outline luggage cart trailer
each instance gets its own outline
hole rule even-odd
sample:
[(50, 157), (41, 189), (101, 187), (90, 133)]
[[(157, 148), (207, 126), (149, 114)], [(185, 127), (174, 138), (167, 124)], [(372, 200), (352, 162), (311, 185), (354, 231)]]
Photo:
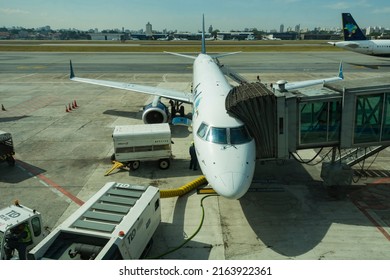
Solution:
[(6, 161), (10, 166), (14, 166), (15, 164), (14, 153), (15, 155), (14, 148), (11, 133), (6, 132), (0, 130), (0, 161)]

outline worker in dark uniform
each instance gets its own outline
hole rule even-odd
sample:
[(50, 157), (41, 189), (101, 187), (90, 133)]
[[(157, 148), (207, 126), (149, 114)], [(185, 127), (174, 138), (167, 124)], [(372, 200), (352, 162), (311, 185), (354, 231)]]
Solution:
[(27, 250), (27, 246), (31, 244), (32, 240), (31, 235), (31, 233), (27, 225), (24, 223), (25, 224), (21, 224), (16, 228), (11, 230), (9, 234), (7, 234), (6, 239), (5, 249), (6, 259), (11, 259), (13, 254), (13, 252), (15, 249), (18, 251), (19, 259), (22, 260), (26, 260)]
[(198, 162), (195, 148), (193, 141), (189, 149), (189, 153), (191, 158), (190, 163), (189, 169), (197, 170), (197, 169)]

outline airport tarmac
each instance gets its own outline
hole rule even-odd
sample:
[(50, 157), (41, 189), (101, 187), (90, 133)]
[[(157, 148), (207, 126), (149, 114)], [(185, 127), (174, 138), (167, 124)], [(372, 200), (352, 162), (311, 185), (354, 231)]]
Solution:
[[(142, 163), (138, 171), (117, 170), (108, 176), (103, 176), (111, 167), (110, 157), (113, 152), (112, 133), (115, 126), (141, 123), (141, 108), (150, 100), (150, 96), (69, 81), (69, 59), (72, 59), (76, 74), (83, 77), (129, 82), (187, 91), (191, 90), (191, 60), (166, 54), (108, 53), (16, 53), (0, 52), (0, 102), (7, 111), (0, 111), (0, 129), (13, 133), (17, 162), (15, 168), (0, 162), (0, 209), (18, 199), (24, 204), (41, 212), (46, 226), (51, 229), (63, 221), (107, 182), (114, 181), (124, 183), (156, 186), (162, 189), (176, 188), (201, 176), (200, 171), (189, 170), (188, 148), (191, 142), (191, 129), (186, 127), (172, 127), (174, 159), (169, 170), (160, 170), (154, 162)], [(303, 165), (291, 159), (274, 162), (257, 163), (254, 181), (248, 193), (239, 200), (230, 200), (216, 196), (207, 196), (194, 191), (182, 197), (161, 199), (162, 221), (155, 235), (150, 257), (156, 257), (179, 246), (199, 228), (202, 218), (201, 199), (204, 206), (204, 221), (199, 232), (181, 248), (161, 258), (212, 260), (265, 259), (358, 259), (369, 260), (390, 259), (390, 208), (389, 147), (374, 158), (366, 160), (365, 166), (356, 166), (356, 183), (346, 189), (344, 197), (336, 198), (328, 195), (320, 177), (321, 165)], [(219, 59), (251, 81), (259, 74), (264, 84), (283, 79), (293, 81), (318, 78), (336, 74), (340, 60), (344, 60), (344, 74), (349, 80), (390, 75), (390, 61), (347, 52), (301, 52), (297, 53), (246, 53)], [(303, 159), (311, 159), (314, 150), (299, 151)], [(66, 108), (75, 101), (78, 107), (67, 113)]]

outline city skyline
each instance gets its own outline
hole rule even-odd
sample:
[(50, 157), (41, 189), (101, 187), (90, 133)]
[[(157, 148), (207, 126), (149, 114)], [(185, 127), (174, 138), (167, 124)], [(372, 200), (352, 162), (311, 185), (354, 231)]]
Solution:
[(390, 3), (384, 0), (368, 1), (326, 1), (281, 0), (269, 1), (262, 3), (252, 0), (243, 4), (233, 0), (216, 0), (206, 1), (202, 0), (186, 5), (177, 0), (168, 0), (161, 3), (149, 0), (114, 0), (110, 2), (98, 0), (88, 0), (80, 1), (70, 0), (66, 1), (30, 0), (18, 0), (8, 1), (0, 0), (0, 27), (8, 27), (17, 26), (29, 28), (37, 28), (49, 25), (52, 29), (73, 29), (84, 30), (97, 29), (101, 30), (116, 29), (140, 30), (145, 28), (147, 21), (152, 24), (154, 30), (173, 30), (193, 32), (199, 31), (201, 27), (201, 17), (204, 13), (206, 29), (210, 26), (221, 31), (240, 30), (247, 28), (254, 28), (265, 31), (274, 30), (279, 30), (280, 25), (293, 28), (298, 24), (303, 29), (313, 29), (317, 27), (328, 29), (341, 28), (341, 13), (350, 11), (361, 28), (372, 26), (379, 26), (388, 28), (390, 24), (388, 13), (390, 13)]

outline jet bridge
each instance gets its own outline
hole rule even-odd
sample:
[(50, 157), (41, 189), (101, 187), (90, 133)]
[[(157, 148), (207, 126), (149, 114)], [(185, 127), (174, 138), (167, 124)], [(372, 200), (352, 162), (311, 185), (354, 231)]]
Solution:
[[(321, 175), (325, 185), (351, 184), (353, 171), (350, 167), (390, 145), (390, 82), (388, 77), (351, 81), (341, 81), (326, 83), (321, 89), (313, 88), (298, 91), (282, 92), (268, 87), (261, 83), (245, 83), (232, 89), (226, 101), (226, 108), (229, 114), (239, 118), (246, 124), (257, 144), (257, 156), (258, 160), (282, 159), (287, 157), (301, 149), (329, 147), (333, 148), (332, 161), (323, 164)], [(341, 150), (345, 151), (339, 157), (336, 152)]]

